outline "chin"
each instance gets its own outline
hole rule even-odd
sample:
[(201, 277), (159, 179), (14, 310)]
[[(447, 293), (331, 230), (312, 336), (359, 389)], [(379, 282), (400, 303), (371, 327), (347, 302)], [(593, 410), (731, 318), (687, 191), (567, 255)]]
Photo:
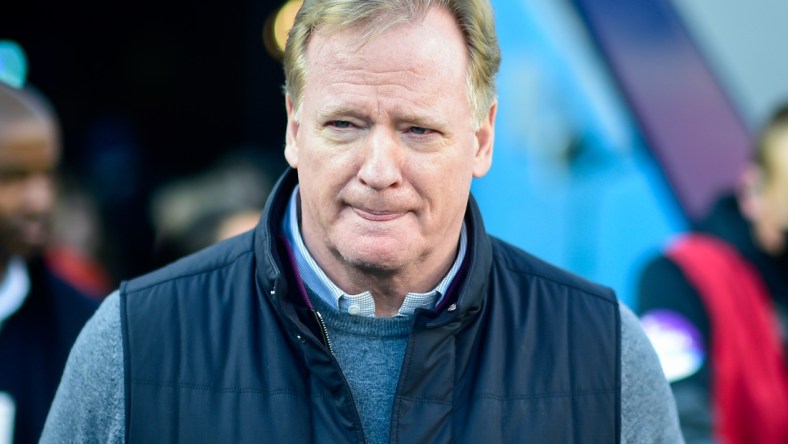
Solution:
[(362, 254), (357, 250), (349, 254), (343, 256), (344, 261), (355, 268), (371, 274), (392, 274), (404, 268), (406, 262), (403, 258), (392, 255), (392, 250), (381, 251), (377, 252), (369, 252)]

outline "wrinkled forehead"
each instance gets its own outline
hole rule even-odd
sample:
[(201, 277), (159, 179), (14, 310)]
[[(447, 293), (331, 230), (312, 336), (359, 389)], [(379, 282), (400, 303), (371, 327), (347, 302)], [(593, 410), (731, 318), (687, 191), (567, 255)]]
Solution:
[[(437, 61), (449, 57), (459, 61), (464, 75), (468, 60), (464, 35), (453, 16), (443, 8), (433, 7), (426, 11), (415, 20), (397, 20), (396, 15), (384, 23), (363, 22), (339, 28), (327, 25), (321, 26), (313, 31), (305, 49), (307, 64), (311, 69), (324, 69), (329, 65), (363, 65), (370, 60), (375, 59), (375, 66), (369, 66), (370, 69), (386, 69), (400, 67), (414, 61), (433, 41), (440, 41), (440, 51), (433, 51), (429, 57)], [(329, 58), (321, 57), (327, 53), (331, 54)], [(381, 60), (380, 54), (388, 57)]]

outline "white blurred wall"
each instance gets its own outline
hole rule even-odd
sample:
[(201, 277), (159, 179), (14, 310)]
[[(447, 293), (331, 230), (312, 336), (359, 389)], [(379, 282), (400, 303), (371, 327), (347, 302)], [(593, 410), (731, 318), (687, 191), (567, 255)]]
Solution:
[(782, 100), (788, 100), (788, 0), (671, 0), (701, 47), (713, 69), (718, 73), (724, 86), (729, 92), (742, 117), (752, 130), (756, 130)]

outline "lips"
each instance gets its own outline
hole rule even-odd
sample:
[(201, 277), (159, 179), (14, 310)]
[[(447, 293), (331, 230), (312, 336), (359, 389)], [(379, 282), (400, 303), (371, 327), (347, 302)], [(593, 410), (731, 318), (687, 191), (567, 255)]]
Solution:
[(17, 221), (13, 226), (19, 241), (30, 246), (38, 246), (44, 244), (48, 238), (49, 230), (48, 220), (45, 218), (31, 218)]
[(352, 210), (360, 217), (366, 220), (377, 222), (382, 222), (391, 221), (399, 218), (405, 215), (408, 212), (400, 211), (378, 210), (360, 208), (351, 206)]

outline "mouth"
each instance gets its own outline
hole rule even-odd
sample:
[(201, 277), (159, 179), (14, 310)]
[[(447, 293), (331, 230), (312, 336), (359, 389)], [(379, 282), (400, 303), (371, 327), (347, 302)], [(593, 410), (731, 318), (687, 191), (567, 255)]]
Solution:
[(354, 213), (363, 219), (374, 222), (385, 222), (394, 220), (404, 216), (408, 212), (403, 211), (375, 210), (350, 206)]
[(44, 219), (33, 219), (31, 220), (26, 220), (18, 224), (17, 229), (17, 235), (22, 242), (32, 245), (39, 245), (45, 243), (49, 235), (48, 225)]

